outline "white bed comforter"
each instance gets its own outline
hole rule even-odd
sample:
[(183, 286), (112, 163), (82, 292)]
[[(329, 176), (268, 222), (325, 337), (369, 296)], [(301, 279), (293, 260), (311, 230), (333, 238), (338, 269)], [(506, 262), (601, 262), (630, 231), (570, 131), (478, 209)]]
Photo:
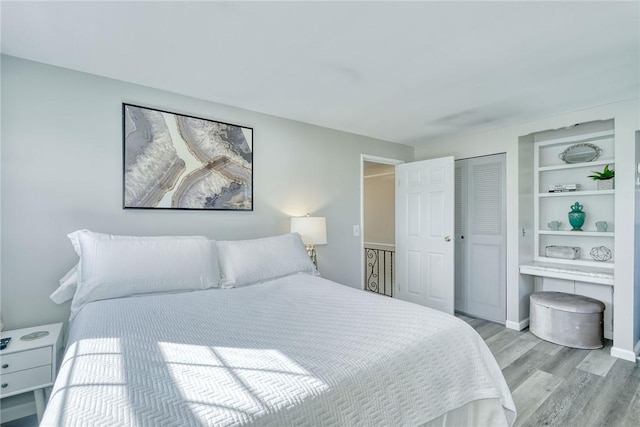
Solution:
[(48, 426), (156, 426), (241, 425), (248, 424), (281, 426), (288, 425), (401, 426), (420, 425), (477, 399), (500, 399), (509, 423), (515, 419), (515, 407), (499, 367), (480, 336), (464, 322), (448, 315), (409, 303), (360, 291), (309, 275), (299, 274), (243, 288), (145, 296), (88, 303), (73, 322), (66, 352), (41, 425)]

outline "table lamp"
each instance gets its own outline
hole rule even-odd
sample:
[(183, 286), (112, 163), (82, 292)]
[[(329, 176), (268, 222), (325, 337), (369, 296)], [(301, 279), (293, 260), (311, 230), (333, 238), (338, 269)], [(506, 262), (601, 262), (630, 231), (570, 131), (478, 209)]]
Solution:
[(303, 217), (292, 217), (291, 220), (290, 231), (299, 233), (306, 247), (308, 255), (316, 266), (317, 268), (317, 260), (316, 256), (315, 245), (327, 244), (326, 227), (326, 217), (312, 217), (308, 214)]

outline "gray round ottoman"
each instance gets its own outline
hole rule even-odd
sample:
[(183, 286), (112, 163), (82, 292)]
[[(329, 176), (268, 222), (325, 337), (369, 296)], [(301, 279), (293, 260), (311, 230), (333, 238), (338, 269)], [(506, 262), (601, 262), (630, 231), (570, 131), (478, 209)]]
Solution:
[(531, 333), (544, 340), (568, 347), (583, 349), (593, 349), (602, 348), (604, 344), (603, 329), (603, 314), (605, 306), (601, 301), (584, 296), (559, 292), (539, 292), (530, 295), (530, 323), (529, 328)]

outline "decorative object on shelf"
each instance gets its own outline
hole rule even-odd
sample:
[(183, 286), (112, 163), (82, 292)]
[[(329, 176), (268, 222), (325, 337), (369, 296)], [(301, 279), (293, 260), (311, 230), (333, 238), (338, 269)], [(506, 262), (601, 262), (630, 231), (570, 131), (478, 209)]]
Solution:
[(552, 245), (545, 247), (545, 255), (550, 258), (575, 259), (580, 259), (581, 251), (579, 247), (562, 246)]
[(327, 244), (326, 223), (326, 218), (322, 217), (311, 217), (309, 213), (304, 217), (292, 217), (290, 223), (290, 230), (292, 233), (296, 232), (300, 234), (303, 242), (306, 247), (308, 255), (316, 266), (317, 268), (317, 262), (315, 245)]
[(48, 331), (42, 330), (44, 331), (38, 331), (34, 332), (21, 336), (20, 340), (25, 341), (31, 341), (39, 339), (49, 335)]
[(547, 224), (550, 230), (554, 230), (555, 231), (559, 230), (561, 223), (560, 221), (552, 221)]
[(586, 214), (582, 211), (583, 205), (579, 204), (579, 202), (575, 202), (571, 207), (571, 212), (568, 213), (568, 218), (571, 225), (573, 227), (571, 231), (582, 231), (581, 228), (585, 221)]
[(606, 232), (608, 228), (607, 222), (605, 221), (599, 221), (595, 223), (597, 231), (600, 232)]
[(589, 162), (596, 160), (602, 153), (602, 149), (593, 144), (587, 143), (579, 143), (567, 147), (558, 157), (566, 163), (571, 164)]
[(610, 190), (614, 189), (615, 170), (609, 169), (608, 163), (604, 168), (602, 172), (591, 171), (594, 173), (588, 176), (597, 182), (597, 186), (598, 190)]
[(580, 190), (580, 184), (556, 184), (548, 187), (548, 192), (552, 193), (561, 192), (567, 192), (576, 191)]
[(612, 257), (612, 253), (610, 249), (604, 246), (600, 246), (596, 247), (593, 247), (590, 252), (591, 257), (596, 261), (605, 262), (605, 261), (609, 261)]

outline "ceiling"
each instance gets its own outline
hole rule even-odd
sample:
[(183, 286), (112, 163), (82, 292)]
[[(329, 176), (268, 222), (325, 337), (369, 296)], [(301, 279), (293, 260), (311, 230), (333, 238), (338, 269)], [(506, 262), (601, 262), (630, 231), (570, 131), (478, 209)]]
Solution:
[(409, 145), (419, 145), (450, 136), (512, 125), (576, 110), (638, 97), (640, 90), (640, 2), (502, 2), (305, 2), (190, 2), (20, 2), (2, 1), (2, 53), (178, 93), (242, 108)]

